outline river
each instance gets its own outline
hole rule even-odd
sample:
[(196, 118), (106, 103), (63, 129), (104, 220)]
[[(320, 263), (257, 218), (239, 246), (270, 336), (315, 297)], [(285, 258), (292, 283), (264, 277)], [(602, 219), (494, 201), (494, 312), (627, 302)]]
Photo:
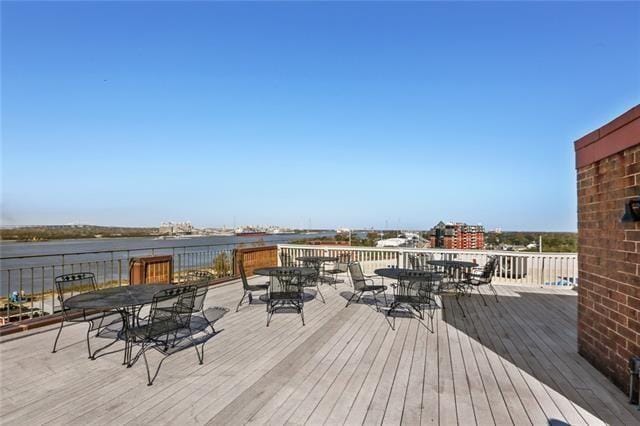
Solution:
[(335, 235), (335, 232), (326, 231), (306, 234), (279, 234), (251, 237), (225, 236), (210, 236), (162, 240), (151, 237), (129, 238), (104, 238), (61, 240), (42, 242), (0, 242), (0, 296), (6, 296), (10, 291), (20, 287), (29, 289), (32, 280), (36, 289), (41, 287), (50, 288), (52, 284), (48, 282), (52, 279), (54, 273), (60, 273), (52, 266), (101, 262), (109, 262), (111, 268), (118, 259), (155, 254), (180, 254), (197, 252), (205, 250), (226, 251), (237, 247), (283, 243), (295, 240), (316, 238)]

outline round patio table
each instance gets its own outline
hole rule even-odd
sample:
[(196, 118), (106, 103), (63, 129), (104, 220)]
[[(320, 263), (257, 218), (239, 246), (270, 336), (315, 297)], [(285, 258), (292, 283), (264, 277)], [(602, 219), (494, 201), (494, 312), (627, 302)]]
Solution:
[(399, 277), (403, 276), (422, 277), (426, 277), (434, 279), (441, 279), (443, 276), (443, 274), (434, 272), (418, 270), (401, 268), (381, 268), (374, 271), (375, 274), (386, 278), (395, 279), (399, 279)]
[(479, 265), (474, 262), (465, 261), (449, 260), (429, 260), (425, 262), (430, 265), (447, 268), (459, 268), (466, 269), (476, 267)]
[(301, 256), (296, 258), (296, 260), (303, 262), (309, 263), (320, 264), (327, 262), (336, 262), (338, 261), (338, 257), (332, 256)]
[[(136, 325), (137, 319), (137, 313), (143, 305), (151, 303), (155, 294), (160, 291), (175, 287), (170, 284), (144, 284), (140, 285), (113, 287), (79, 294), (71, 297), (64, 301), (64, 307), (71, 309), (114, 310), (121, 314), (122, 320), (122, 328), (118, 333), (118, 338), (105, 346), (95, 351), (91, 359), (95, 360), (96, 354), (112, 345), (126, 333), (127, 329)], [(127, 364), (128, 344), (126, 341), (124, 356), (123, 364)]]
[(263, 267), (265, 268), (260, 268), (253, 270), (254, 274), (260, 275), (267, 276), (271, 275), (272, 273), (283, 272), (287, 273), (293, 271), (298, 272), (304, 277), (315, 275), (316, 271), (314, 268), (306, 267)]
[(112, 309), (116, 310), (126, 308), (139, 306), (150, 303), (157, 292), (174, 287), (170, 284), (145, 284), (140, 285), (113, 287), (79, 294), (71, 297), (64, 302), (65, 307), (71, 309), (95, 309), (99, 310)]
[(321, 282), (331, 281), (329, 277), (328, 278), (324, 272), (324, 264), (328, 262), (337, 262), (339, 257), (333, 256), (300, 256), (295, 259), (304, 263), (313, 265), (317, 273), (319, 278)]
[[(255, 269), (253, 272), (258, 275), (268, 276), (274, 273), (282, 272), (286, 273), (293, 272), (299, 272), (305, 283), (307, 278), (315, 276), (317, 272), (315, 268), (307, 267), (280, 267), (267, 267)], [(261, 295), (260, 300), (266, 301), (268, 297), (267, 295)], [(313, 298), (313, 297), (304, 292), (305, 297)], [(305, 287), (304, 283), (302, 287)]]

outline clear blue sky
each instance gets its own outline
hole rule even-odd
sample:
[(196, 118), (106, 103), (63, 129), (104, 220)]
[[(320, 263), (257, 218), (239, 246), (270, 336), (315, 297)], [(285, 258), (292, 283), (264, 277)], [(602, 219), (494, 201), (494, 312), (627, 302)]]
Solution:
[(640, 102), (640, 3), (276, 3), (2, 3), (2, 219), (4, 224), (55, 224), (72, 222), (123, 225), (156, 225), (163, 220), (190, 220), (199, 227), (263, 222), (286, 226), (353, 227), (428, 228), (441, 219), (463, 221), (511, 230), (576, 230), (576, 204), (573, 141)]

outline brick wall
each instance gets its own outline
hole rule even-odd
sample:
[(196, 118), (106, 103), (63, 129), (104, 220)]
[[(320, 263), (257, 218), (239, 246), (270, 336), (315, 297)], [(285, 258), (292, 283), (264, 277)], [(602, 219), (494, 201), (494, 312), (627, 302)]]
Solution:
[(578, 315), (578, 351), (623, 390), (628, 385), (627, 362), (632, 355), (640, 355), (640, 222), (621, 223), (625, 202), (630, 198), (640, 196), (640, 105), (576, 142), (577, 185), (578, 195), (579, 280)]

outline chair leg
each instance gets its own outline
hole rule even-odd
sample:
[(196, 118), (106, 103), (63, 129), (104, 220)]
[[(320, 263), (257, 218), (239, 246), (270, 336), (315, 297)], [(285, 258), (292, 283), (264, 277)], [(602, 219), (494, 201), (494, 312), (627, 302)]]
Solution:
[[(150, 386), (152, 385), (152, 381), (151, 379), (149, 367), (148, 362), (145, 351), (145, 347), (144, 343), (142, 344), (141, 353), (142, 353), (145, 364), (148, 380), (148, 381), (147, 385)], [(137, 358), (139, 355), (136, 357)]]
[(303, 307), (299, 308), (302, 322), (302, 325), (305, 326), (305, 322), (304, 317), (303, 308), (301, 308)]
[(499, 303), (499, 300), (497, 292), (494, 287), (490, 282), (488, 285), (491, 290), (493, 293), (497, 303)]
[(98, 331), (97, 332), (96, 337), (100, 336), (100, 334), (102, 330), (102, 325), (106, 314), (102, 314), (104, 315), (100, 318), (100, 321), (97, 328)]
[(481, 291), (480, 290), (480, 286), (476, 286), (476, 289), (479, 295), (481, 296), (484, 306), (488, 306), (484, 297)]
[(93, 323), (90, 321), (88, 325), (88, 329), (86, 334), (86, 338), (88, 353), (88, 359), (94, 359), (92, 356), (91, 348), (90, 343), (90, 334), (93, 329)]
[(379, 312), (380, 312), (380, 310), (378, 304), (377, 293), (373, 292), (372, 293), (374, 297), (374, 301), (376, 306), (376, 311)]
[(53, 349), (52, 348), (52, 353), (55, 353), (56, 351), (57, 343), (59, 338), (64, 324), (64, 320), (62, 320), (55, 339)]
[(463, 307), (462, 306), (459, 299), (460, 299), (459, 293), (457, 293), (456, 296), (456, 301), (459, 307), (463, 314), (464, 315), (462, 316), (466, 318), (466, 314)]
[(199, 363), (201, 365), (203, 364), (204, 348), (204, 343), (202, 346), (202, 355), (198, 349), (197, 345), (193, 339), (193, 337), (191, 335), (192, 332), (189, 328), (189, 334), (188, 338), (193, 346), (197, 354)]
[(347, 302), (348, 303), (344, 306), (347, 307), (350, 305), (350, 304), (353, 298), (353, 296), (354, 298), (356, 294), (354, 291), (351, 296)]
[(242, 297), (236, 308), (236, 312), (238, 312), (239, 308), (241, 305), (247, 293), (245, 290)]
[(204, 312), (204, 309), (202, 312), (202, 315), (205, 320), (211, 328), (213, 333), (215, 333), (216, 332), (214, 326), (213, 328), (213, 324), (209, 321)]
[(316, 287), (318, 294), (320, 294), (321, 297), (324, 304), (325, 303), (326, 305), (326, 302), (323, 295), (320, 290), (318, 283), (316, 281)]

